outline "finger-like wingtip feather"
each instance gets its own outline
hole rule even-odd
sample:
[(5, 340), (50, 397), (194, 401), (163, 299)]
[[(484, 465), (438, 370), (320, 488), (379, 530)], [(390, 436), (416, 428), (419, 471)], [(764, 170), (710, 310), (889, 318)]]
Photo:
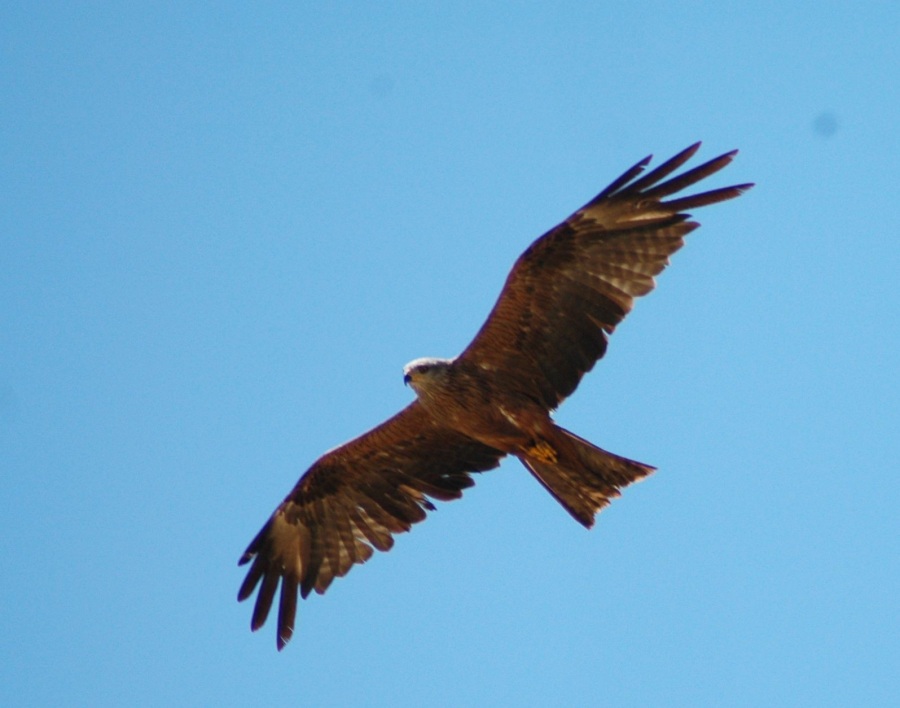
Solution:
[(263, 574), (263, 564), (260, 562), (255, 562), (248, 572), (238, 592), (238, 601), (241, 602), (249, 598), (254, 591)]
[(639, 192), (659, 182), (691, 159), (701, 147), (701, 142), (697, 141), (651, 171), (627, 187), (626, 192), (631, 193)]
[(652, 159), (652, 154), (641, 160), (623, 173), (593, 199), (590, 203), (594, 203), (615, 193), (621, 188), (626, 185), (633, 179), (643, 171)]
[(267, 533), (271, 522), (271, 519), (256, 535), (248, 545), (238, 562), (239, 567), (247, 563), (257, 556), (262, 540)]
[(691, 186), (722, 169), (732, 161), (736, 151), (731, 151), (710, 160), (671, 179), (643, 192), (642, 196), (646, 198), (659, 199), (678, 192)]
[(739, 196), (754, 186), (752, 182), (713, 190), (706, 192), (665, 202), (664, 205), (673, 211), (684, 211), (710, 205), (735, 198)]
[(278, 620), (278, 629), (276, 642), (278, 651), (281, 651), (290, 640), (293, 634), (296, 615), (298, 586), (296, 578), (287, 574), (283, 579), (280, 598)]
[(265, 575), (263, 582), (258, 594), (251, 621), (251, 630), (255, 631), (262, 627), (266, 620), (270, 611), (276, 590), (278, 586), (280, 577), (277, 571), (270, 569)]

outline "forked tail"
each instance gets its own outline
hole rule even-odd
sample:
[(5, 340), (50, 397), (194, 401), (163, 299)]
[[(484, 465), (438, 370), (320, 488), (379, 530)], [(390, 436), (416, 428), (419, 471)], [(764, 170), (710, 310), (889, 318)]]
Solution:
[(620, 495), (620, 489), (652, 473), (656, 468), (605, 451), (557, 425), (554, 429), (555, 438), (536, 448), (537, 455), (522, 453), (517, 456), (529, 470), (575, 519), (588, 528), (592, 527), (596, 513), (609, 504), (611, 499)]

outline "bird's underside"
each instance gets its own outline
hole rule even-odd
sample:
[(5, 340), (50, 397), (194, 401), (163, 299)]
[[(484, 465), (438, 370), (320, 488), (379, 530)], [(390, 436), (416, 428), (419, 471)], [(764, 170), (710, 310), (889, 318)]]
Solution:
[(431, 500), (453, 500), (472, 484), (471, 474), (493, 469), (506, 454), (515, 455), (576, 520), (590, 528), (596, 514), (627, 485), (649, 474), (655, 468), (606, 452), (553, 423), (551, 413), (605, 352), (608, 336), (631, 309), (634, 299), (649, 292), (671, 255), (683, 245), (683, 237), (698, 226), (684, 211), (734, 198), (753, 185), (746, 184), (665, 200), (727, 166), (734, 151), (666, 180), (699, 149), (699, 142), (643, 176), (650, 157), (632, 167), (581, 209), (535, 241), (517, 260), (488, 319), (463, 353), (454, 360), (421, 359), (406, 366), (405, 376), (418, 398), (398, 414), (362, 436), (325, 454), (306, 472), (250, 544), (239, 562), (251, 564), (237, 598), (244, 601), (259, 587), (250, 627), (255, 630), (265, 622), (280, 584), (277, 645), (280, 650), (293, 634), (298, 592), (305, 599), (313, 590), (322, 594), (332, 581), (379, 550), (391, 549), (394, 534), (406, 531), (434, 508)]
[(406, 367), (405, 379), (416, 391), (418, 402), (432, 417), (444, 425), (502, 453), (515, 455), (576, 520), (589, 528), (593, 525), (595, 514), (619, 493), (618, 489), (649, 474), (655, 468), (610, 454), (554, 424), (547, 406), (537, 401), (513, 379), (498, 377), (493, 369), (461, 357), (456, 360), (427, 359), (414, 362)]

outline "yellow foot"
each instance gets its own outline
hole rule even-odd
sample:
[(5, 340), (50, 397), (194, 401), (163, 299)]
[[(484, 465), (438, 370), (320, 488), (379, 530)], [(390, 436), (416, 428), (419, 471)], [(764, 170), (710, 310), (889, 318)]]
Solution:
[(533, 445), (525, 448), (525, 453), (529, 456), (537, 459), (543, 462), (553, 463), (557, 462), (558, 458), (557, 452), (550, 444), (543, 440), (539, 440)]

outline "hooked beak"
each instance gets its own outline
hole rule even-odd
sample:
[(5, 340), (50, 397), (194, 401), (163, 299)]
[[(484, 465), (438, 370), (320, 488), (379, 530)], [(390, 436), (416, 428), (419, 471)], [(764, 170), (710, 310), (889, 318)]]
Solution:
[(408, 374), (404, 374), (404, 383), (405, 385), (409, 385), (411, 381), (411, 375), (407, 373)]

